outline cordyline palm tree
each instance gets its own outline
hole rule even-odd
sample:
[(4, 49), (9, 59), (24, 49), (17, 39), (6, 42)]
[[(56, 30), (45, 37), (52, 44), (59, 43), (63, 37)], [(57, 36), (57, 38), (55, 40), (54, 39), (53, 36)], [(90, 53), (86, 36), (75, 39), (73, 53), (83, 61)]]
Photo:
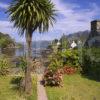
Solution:
[(25, 73), (25, 92), (30, 94), (32, 90), (31, 72), (30, 70), (31, 64), (30, 60), (31, 62), (32, 49), (31, 51), (32, 47), (31, 45), (32, 43), (32, 38), (33, 32), (37, 30), (41, 33), (47, 31), (48, 31), (50, 25), (53, 25), (53, 22), (55, 22), (55, 9), (54, 4), (50, 1), (52, 0), (13, 0), (7, 11), (10, 17), (11, 22), (15, 23), (14, 24), (14, 28), (15, 26), (19, 31), (20, 35), (24, 35), (26, 36), (26, 40), (28, 52), (28, 62), (27, 67)]

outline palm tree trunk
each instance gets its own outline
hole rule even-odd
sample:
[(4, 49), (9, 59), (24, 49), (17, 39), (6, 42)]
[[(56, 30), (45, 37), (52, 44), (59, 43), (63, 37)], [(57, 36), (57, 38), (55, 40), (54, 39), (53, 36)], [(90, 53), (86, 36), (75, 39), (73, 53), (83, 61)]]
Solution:
[(32, 54), (31, 56), (32, 52), (32, 48), (31, 50), (32, 46), (32, 31), (31, 34), (28, 30), (26, 33), (26, 37), (27, 49), (27, 66), (25, 72), (25, 90), (26, 94), (31, 95), (32, 91), (32, 85), (31, 72), (31, 68), (32, 64), (31, 66), (32, 62), (31, 64), (32, 60)]

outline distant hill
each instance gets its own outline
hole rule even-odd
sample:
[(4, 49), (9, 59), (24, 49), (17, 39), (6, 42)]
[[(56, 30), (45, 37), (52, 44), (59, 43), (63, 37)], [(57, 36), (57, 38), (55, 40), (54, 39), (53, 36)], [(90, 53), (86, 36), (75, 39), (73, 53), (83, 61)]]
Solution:
[(73, 40), (77, 42), (79, 40), (81, 40), (83, 44), (84, 43), (85, 43), (89, 36), (90, 32), (91, 31), (86, 31), (88, 30), (84, 31), (80, 31), (72, 34), (67, 35), (67, 37), (69, 41), (70, 42), (74, 41)]
[(48, 41), (44, 40), (45, 41), (33, 41), (32, 46), (34, 48), (38, 48), (36, 49), (40, 48), (43, 49), (48, 47), (48, 46), (51, 42), (52, 41)]
[[(81, 43), (86, 43), (84, 42), (88, 39), (90, 32), (91, 31), (86, 31), (88, 30), (84, 31), (80, 31), (72, 34), (66, 35), (63, 36), (66, 37), (71, 44), (73, 40), (76, 41), (80, 40), (83, 42)], [(33, 41), (32, 44), (32, 48), (38, 49), (42, 49), (49, 48), (47, 47), (51, 44), (52, 40), (51, 41), (45, 40), (41, 40), (43, 41)], [(21, 44), (26, 44), (24, 43), (23, 43)]]
[[(82, 41), (83, 45), (85, 43), (89, 36), (90, 32), (91, 31), (86, 31), (88, 30), (84, 31), (80, 31), (72, 34), (66, 35), (64, 35), (64, 38), (68, 39), (69, 43), (72, 43), (73, 40), (77, 42), (78, 40)], [(38, 49), (39, 48), (43, 49), (48, 47), (50, 45), (51, 41), (48, 41), (45, 40), (41, 41), (33, 41), (32, 47)], [(61, 39), (63, 36), (60, 38)]]

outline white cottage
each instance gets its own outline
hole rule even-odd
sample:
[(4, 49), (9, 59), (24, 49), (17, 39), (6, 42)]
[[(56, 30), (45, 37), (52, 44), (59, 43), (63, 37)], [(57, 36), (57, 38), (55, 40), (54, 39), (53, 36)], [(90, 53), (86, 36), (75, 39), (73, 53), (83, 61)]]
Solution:
[(73, 49), (77, 47), (77, 45), (74, 40), (71, 45), (71, 49)]

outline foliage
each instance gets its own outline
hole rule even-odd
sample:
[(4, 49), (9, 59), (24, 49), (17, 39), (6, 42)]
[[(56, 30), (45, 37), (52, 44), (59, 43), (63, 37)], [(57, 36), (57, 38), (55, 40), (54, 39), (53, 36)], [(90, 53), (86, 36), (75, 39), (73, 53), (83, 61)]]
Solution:
[(52, 46), (53, 46), (57, 45), (58, 41), (58, 39), (54, 39), (52, 42)]
[(8, 74), (9, 70), (7, 69), (9, 68), (11, 64), (10, 65), (10, 60), (4, 56), (1, 56), (0, 59), (0, 75), (4, 75)]
[[(78, 68), (77, 69), (79, 72), (81, 70), (79, 61), (78, 50), (76, 49), (72, 50), (68, 49), (64, 51), (59, 51), (56, 53), (52, 53), (49, 57), (49, 66), (48, 66), (51, 70), (56, 71), (56, 70), (66, 68), (64, 67), (68, 66), (68, 69), (71, 70), (73, 70), (73, 74), (74, 72), (74, 68)], [(71, 68), (72, 66), (72, 69)]]
[(3, 48), (8, 47), (10, 45), (14, 45), (14, 41), (8, 34), (4, 34), (0, 32), (0, 47)]
[(62, 50), (68, 49), (69, 47), (69, 43), (68, 39), (66, 35), (63, 35), (60, 39), (60, 43), (61, 43), (59, 48)]
[(69, 66), (62, 68), (54, 70), (49, 69), (48, 67), (47, 71), (46, 69), (44, 75), (42, 82), (44, 86), (62, 86), (63, 75), (68, 74), (66, 75), (71, 75), (75, 73), (77, 70), (76, 68), (68, 67)]
[[(79, 67), (79, 62), (78, 51), (76, 50), (67, 50), (62, 52), (60, 51), (56, 52), (58, 53), (53, 52), (49, 57), (49, 63), (48, 70), (45, 72), (43, 81), (44, 83), (44, 85), (56, 86), (60, 86), (62, 81), (62, 77), (63, 79), (62, 75), (65, 74), (69, 74), (67, 75), (71, 74), (71, 75), (75, 73)], [(66, 57), (66, 62), (65, 60)], [(64, 65), (68, 65), (66, 66)], [(68, 66), (69, 65), (69, 68)]]
[(21, 77), (14, 77), (13, 79), (12, 77), (11, 84), (12, 84), (16, 85), (19, 89), (20, 85), (20, 83), (23, 78)]
[(20, 67), (23, 71), (24, 73), (27, 66), (27, 61), (25, 57), (23, 56), (24, 57), (19, 57), (17, 64), (17, 67)]
[(61, 86), (62, 78), (62, 73), (61, 75), (60, 71), (46, 70), (44, 74), (43, 83), (44, 85), (53, 86)]
[(12, 88), (15, 89), (19, 91), (21, 93), (22, 92), (23, 93), (25, 89), (25, 78), (21, 76), (17, 76), (13, 78), (12, 79), (10, 83), (15, 86)]
[(69, 75), (75, 74), (74, 73), (78, 70), (76, 68), (65, 66), (63, 69), (63, 73)]
[(54, 4), (49, 0), (35, 0), (35, 2), (34, 2), (31, 0), (30, 1), (24, 0), (18, 0), (13, 2), (12, 2), (7, 12), (8, 12), (9, 16), (11, 17), (11, 21), (14, 22), (14, 26), (18, 28), (20, 31), (21, 35), (23, 35), (26, 30), (29, 31), (29, 29), (31, 33), (29, 34), (32, 34), (37, 28), (39, 31), (40, 32), (48, 31), (48, 30), (50, 23), (52, 26), (54, 19), (55, 21), (55, 11)]
[(87, 75), (91, 76), (92, 79), (100, 80), (100, 48), (86, 48), (84, 49), (83, 50), (83, 62), (82, 67), (83, 73), (87, 74)]
[(60, 54), (60, 52), (56, 52), (58, 53), (52, 53), (49, 57), (49, 68), (54, 71), (58, 69), (63, 67), (63, 60)]
[(47, 49), (48, 49), (52, 52), (50, 53), (55, 52), (56, 52), (58, 48), (57, 44), (59, 40), (57, 39), (55, 39), (48, 45)]
[(63, 59), (63, 63), (64, 65), (68, 65), (72, 67), (77, 67), (78, 68), (80, 66), (79, 61), (78, 50), (76, 49), (71, 49), (73, 50), (69, 49), (67, 50), (62, 52), (61, 55)]

